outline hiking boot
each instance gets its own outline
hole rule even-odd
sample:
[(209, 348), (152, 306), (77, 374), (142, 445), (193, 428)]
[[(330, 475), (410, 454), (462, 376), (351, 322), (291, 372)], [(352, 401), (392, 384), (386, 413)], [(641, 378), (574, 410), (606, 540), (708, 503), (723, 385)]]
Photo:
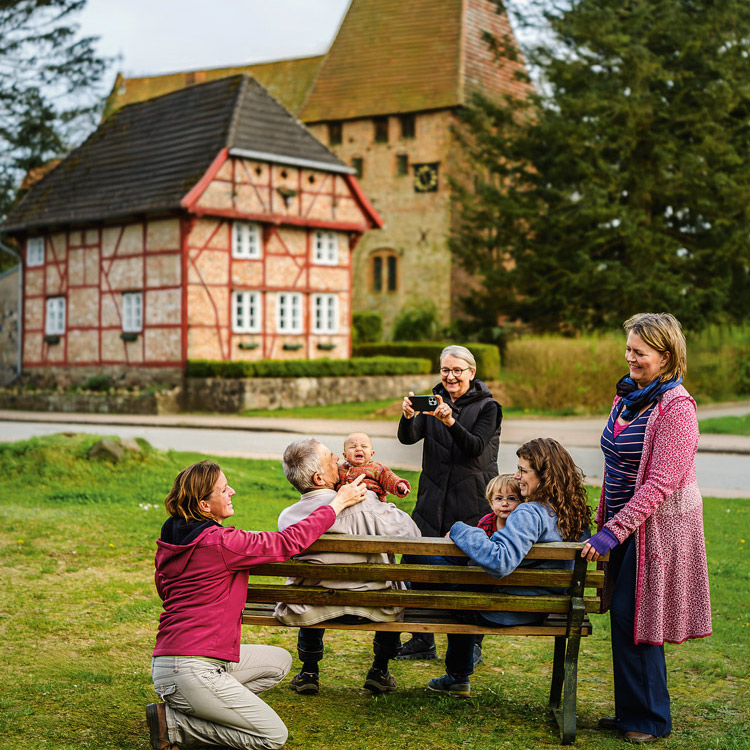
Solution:
[(313, 673), (301, 671), (292, 678), (290, 686), (292, 690), (293, 690), (299, 694), (319, 694), (319, 680), (318, 673)]
[(397, 684), (395, 679), (388, 671), (384, 672), (372, 668), (367, 672), (366, 680), (364, 684), (364, 688), (377, 695), (387, 692), (391, 692), (397, 689)]
[(434, 678), (429, 681), (427, 688), (432, 691), (458, 698), (470, 698), (470, 683), (468, 677), (464, 681), (460, 681), (447, 674), (439, 678)]
[(429, 660), (438, 658), (433, 635), (432, 637), (431, 633), (429, 638), (421, 636), (415, 635), (400, 648), (395, 658), (399, 660)]
[(479, 664), (483, 663), (482, 650), (482, 645), (479, 643), (475, 643), (473, 650), (473, 666), (475, 667)]
[(171, 744), (168, 738), (168, 730), (167, 726), (165, 704), (164, 703), (146, 705), (146, 714), (147, 724), (149, 729), (150, 743), (153, 750), (179, 750), (179, 746)]

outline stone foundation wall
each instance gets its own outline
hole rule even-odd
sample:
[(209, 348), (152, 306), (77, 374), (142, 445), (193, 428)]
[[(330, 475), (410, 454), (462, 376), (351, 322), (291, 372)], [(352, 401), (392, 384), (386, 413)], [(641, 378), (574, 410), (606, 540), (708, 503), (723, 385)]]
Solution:
[(185, 390), (184, 407), (186, 411), (198, 411), (234, 413), (248, 409), (274, 409), (356, 402), (403, 397), (410, 391), (417, 393), (430, 393), (432, 388), (439, 380), (439, 375), (412, 375), (408, 376), (373, 376), (351, 377), (224, 379), (212, 378), (187, 378)]
[(110, 378), (113, 387), (117, 389), (135, 388), (142, 389), (152, 386), (166, 386), (173, 387), (181, 385), (183, 380), (183, 370), (179, 367), (133, 367), (126, 365), (103, 365), (105, 366), (78, 367), (56, 366), (25, 367), (18, 383), (23, 386), (32, 385), (39, 389), (57, 390), (84, 386), (89, 377), (102, 375)]

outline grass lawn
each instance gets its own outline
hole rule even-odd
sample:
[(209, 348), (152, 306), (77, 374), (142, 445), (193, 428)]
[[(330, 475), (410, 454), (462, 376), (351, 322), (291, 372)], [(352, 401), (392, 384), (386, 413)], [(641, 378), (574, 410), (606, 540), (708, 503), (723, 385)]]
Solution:
[(699, 429), (703, 433), (742, 435), (750, 435), (750, 415), (742, 416), (730, 416), (705, 419), (699, 421)]
[[(3, 586), (0, 613), (4, 675), (0, 699), (0, 746), (5, 750), (49, 749), (148, 750), (144, 705), (156, 699), (150, 681), (150, 654), (161, 608), (153, 583), (154, 542), (164, 519), (162, 500), (178, 471), (201, 457), (194, 454), (157, 452), (144, 443), (142, 455), (131, 455), (118, 465), (86, 461), (86, 451), (97, 438), (89, 435), (59, 435), (0, 446), (0, 501)], [(426, 693), (426, 680), (442, 673), (441, 662), (392, 662), (400, 690), (376, 700), (360, 688), (371, 659), (371, 635), (329, 631), (327, 657), (321, 665), (322, 694), (306, 698), (290, 692), (287, 681), (264, 696), (291, 729), (288, 747), (303, 750), (406, 750), (512, 748), (516, 750), (559, 746), (555, 726), (546, 709), (553, 645), (551, 638), (486, 637), (483, 663), (472, 678), (472, 699), (462, 703)], [(750, 747), (750, 692), (748, 688), (748, 565), (744, 559), (749, 507), (747, 500), (706, 499), (705, 508), (715, 636), (666, 648), (675, 730), (660, 748), (736, 750)], [(612, 691), (607, 616), (594, 616), (594, 635), (584, 640), (579, 664), (578, 749), (624, 747), (613, 734), (593, 730), (598, 717), (612, 714)], [(278, 512), (298, 498), (283, 477), (279, 462), (222, 458), (220, 462), (236, 492), (234, 525), (250, 529), (273, 529)], [(280, 645), (295, 654), (296, 630), (245, 628), (243, 641)], [(439, 652), (444, 652), (444, 638), (438, 637)], [(398, 501), (408, 511), (413, 501)], [(415, 473), (402, 472), (412, 482)]]

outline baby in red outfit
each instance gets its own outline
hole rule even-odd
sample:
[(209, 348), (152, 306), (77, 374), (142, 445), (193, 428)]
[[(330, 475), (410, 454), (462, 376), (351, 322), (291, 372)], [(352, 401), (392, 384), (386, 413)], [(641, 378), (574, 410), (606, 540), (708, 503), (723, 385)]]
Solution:
[(385, 465), (371, 460), (374, 454), (370, 438), (364, 433), (352, 433), (345, 438), (343, 456), (345, 460), (343, 464), (339, 466), (339, 483), (336, 488), (352, 481), (359, 475), (365, 475), (364, 482), (368, 489), (376, 493), (381, 502), (386, 502), (386, 495), (390, 493), (400, 497), (406, 497), (410, 491), (410, 485), (408, 481), (399, 477)]

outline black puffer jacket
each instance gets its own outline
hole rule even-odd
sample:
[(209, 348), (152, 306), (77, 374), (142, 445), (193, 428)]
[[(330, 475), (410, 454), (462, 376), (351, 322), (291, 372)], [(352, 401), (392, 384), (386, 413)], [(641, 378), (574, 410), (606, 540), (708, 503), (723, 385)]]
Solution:
[(442, 396), (444, 402), (451, 405), (456, 422), (449, 428), (433, 416), (418, 413), (413, 419), (401, 418), (398, 430), (399, 441), (403, 444), (413, 444), (424, 438), (422, 465), (417, 503), (412, 516), (424, 536), (443, 536), (457, 520), (474, 525), (487, 511), (485, 488), (490, 479), (498, 474), (497, 462), (502, 415), (502, 410), (483, 381), (473, 380), (467, 392), (453, 403), (441, 382), (432, 391)]

